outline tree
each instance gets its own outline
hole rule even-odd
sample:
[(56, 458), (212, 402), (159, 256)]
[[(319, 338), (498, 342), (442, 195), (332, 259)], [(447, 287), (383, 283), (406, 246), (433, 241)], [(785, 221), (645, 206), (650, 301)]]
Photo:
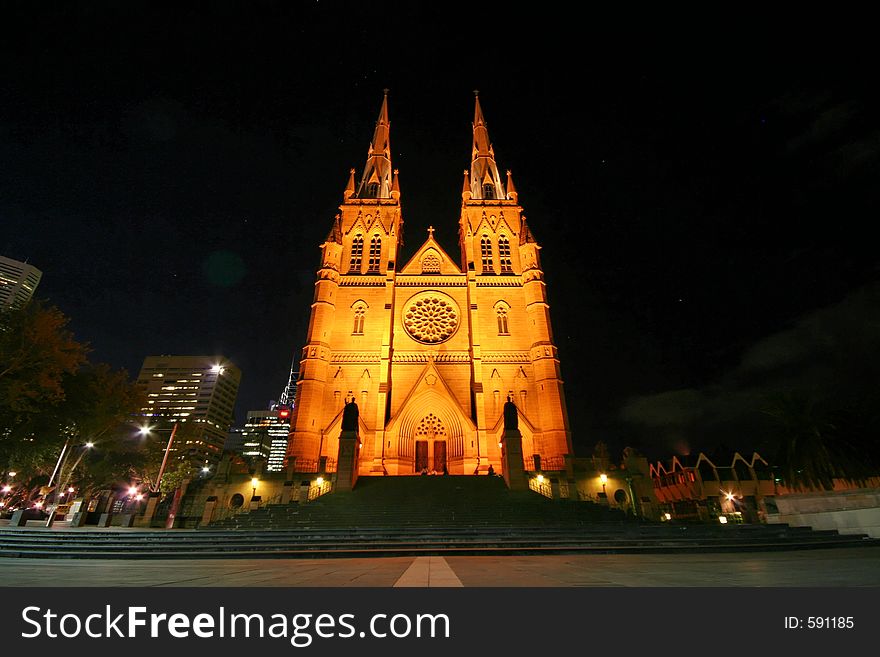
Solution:
[(94, 489), (121, 480), (128, 480), (143, 458), (142, 450), (130, 439), (132, 414), (142, 406), (142, 393), (130, 381), (125, 370), (113, 371), (106, 363), (84, 366), (64, 380), (65, 399), (56, 411), (57, 424), (66, 437), (66, 443), (71, 447), (92, 443), (96, 446), (94, 452), (81, 451), (75, 458), (71, 452), (63, 461), (57, 479), (59, 489), (65, 488), (74, 476), (78, 464), (83, 463), (84, 483)]
[[(878, 473), (874, 449), (862, 444), (854, 424), (850, 424), (840, 412), (816, 401), (813, 396), (803, 392), (789, 392), (776, 395), (770, 402), (764, 412), (774, 419), (778, 432), (778, 449), (773, 463), (779, 467), (779, 471), (785, 485), (795, 489), (818, 489), (833, 490), (835, 478), (861, 483)], [(836, 418), (845, 420), (843, 424), (835, 422)]]
[(21, 309), (4, 311), (0, 316), (0, 463), (7, 465), (18, 460), (26, 467), (43, 458), (45, 450), (51, 451), (63, 441), (62, 437), (41, 431), (49, 423), (46, 416), (65, 399), (64, 378), (78, 370), (86, 361), (87, 345), (76, 341), (67, 327), (69, 319), (59, 310), (38, 301), (33, 301)]

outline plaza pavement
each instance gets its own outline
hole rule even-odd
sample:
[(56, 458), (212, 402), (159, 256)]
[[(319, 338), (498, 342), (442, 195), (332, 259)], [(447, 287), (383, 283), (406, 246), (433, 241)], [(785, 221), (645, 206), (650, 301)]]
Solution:
[(0, 586), (13, 586), (124, 586), (240, 587), (263, 586), (294, 587), (580, 587), (807, 587), (820, 586), (835, 587), (880, 586), (880, 546), (814, 550), (742, 553), (590, 555), (403, 557), (340, 559), (272, 559), (130, 560), (0, 559)]

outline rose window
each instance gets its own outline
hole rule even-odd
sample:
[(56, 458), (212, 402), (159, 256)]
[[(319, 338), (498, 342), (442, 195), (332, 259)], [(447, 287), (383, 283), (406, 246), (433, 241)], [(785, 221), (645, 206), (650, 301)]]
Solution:
[(458, 326), (458, 315), (457, 308), (453, 300), (447, 296), (440, 293), (430, 292), (421, 294), (411, 299), (403, 315), (403, 322), (405, 329), (410, 336), (421, 342), (430, 344), (443, 342), (454, 334)]
[(428, 438), (432, 439), (440, 437), (445, 438), (446, 432), (441, 421), (433, 414), (430, 414), (422, 419), (415, 433), (417, 438)]

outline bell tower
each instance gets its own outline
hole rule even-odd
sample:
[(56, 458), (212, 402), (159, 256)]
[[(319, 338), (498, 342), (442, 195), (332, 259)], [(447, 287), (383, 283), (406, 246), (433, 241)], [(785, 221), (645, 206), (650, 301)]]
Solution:
[[(473, 389), (480, 428), (494, 426), (502, 411), (503, 402), (509, 394), (534, 430), (527, 458), (534, 452), (546, 459), (573, 453), (557, 350), (553, 341), (545, 283), (539, 255), (540, 248), (527, 225), (510, 170), (506, 172), (506, 186), (502, 184), (479, 97), (476, 91), (471, 166), (464, 173), (459, 231), (462, 271), (467, 273), (470, 326), (480, 328), (471, 332), (471, 354)], [(487, 448), (492, 454), (495, 442), (486, 440)]]
[[(398, 174), (391, 162), (388, 92), (386, 88), (360, 182), (355, 184), (355, 169), (351, 169), (341, 204), (329, 234), (321, 246), (321, 266), (318, 271), (306, 344), (301, 353), (296, 409), (292, 421), (288, 458), (295, 457), (301, 467), (307, 467), (323, 455), (334, 454), (326, 448), (339, 439), (327, 432), (328, 419), (341, 412), (347, 395), (353, 395), (359, 406), (360, 418), (370, 427), (384, 425), (390, 354), (390, 325), (385, 310), (392, 302), (395, 265), (402, 240), (402, 224)], [(367, 367), (356, 377), (335, 365), (340, 351), (348, 352), (347, 361), (354, 363), (363, 362)], [(368, 443), (361, 452), (364, 457), (372, 457), (373, 445)]]

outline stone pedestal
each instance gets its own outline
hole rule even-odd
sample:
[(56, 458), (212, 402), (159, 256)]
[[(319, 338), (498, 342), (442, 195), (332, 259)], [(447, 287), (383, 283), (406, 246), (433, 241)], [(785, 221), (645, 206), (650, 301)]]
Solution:
[(211, 521), (217, 504), (217, 496), (209, 496), (206, 500), (202, 516), (200, 522), (200, 526), (208, 525)]
[[(84, 510), (81, 510), (73, 514), (69, 527), (82, 527), (86, 525), (86, 521), (88, 516), (88, 511)], [(84, 508), (87, 506), (85, 504), (80, 508)]]
[(97, 526), (100, 527), (105, 528), (110, 526), (112, 518), (112, 513), (106, 512), (105, 513), (101, 513), (98, 521)]
[(160, 492), (151, 492), (148, 496), (145, 510), (143, 515), (137, 517), (134, 524), (139, 527), (150, 527), (156, 511), (160, 498)]
[(300, 504), (304, 504), (308, 502), (308, 495), (310, 487), (310, 483), (307, 479), (300, 482), (298, 497), (298, 501)]
[(131, 527), (134, 525), (135, 515), (133, 514), (120, 514), (120, 521), (119, 526), (124, 527)]
[(502, 463), (504, 480), (510, 490), (528, 490), (528, 480), (524, 469), (522, 447), (522, 435), (518, 429), (506, 429), (502, 435)]
[(252, 511), (256, 510), (260, 507), (261, 501), (261, 496), (255, 496), (251, 498), (249, 505), (249, 510)]
[(293, 481), (288, 480), (284, 482), (281, 495), (280, 502), (282, 504), (289, 504), (293, 498)]
[(337, 462), (337, 472), (335, 490), (342, 491), (349, 491), (353, 489), (356, 483), (358, 475), (358, 463), (359, 441), (358, 435), (356, 431), (344, 431), (340, 433), (339, 444), (339, 448)]
[(20, 509), (14, 512), (9, 522), (9, 526), (18, 527), (22, 527), (26, 526), (27, 521), (25, 517), (26, 510)]

